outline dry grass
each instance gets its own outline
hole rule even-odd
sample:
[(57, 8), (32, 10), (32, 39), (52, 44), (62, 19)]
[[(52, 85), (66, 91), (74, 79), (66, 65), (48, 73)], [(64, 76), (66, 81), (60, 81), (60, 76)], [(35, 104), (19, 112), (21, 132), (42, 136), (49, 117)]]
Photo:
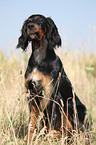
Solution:
[[(17, 59), (15, 55), (11, 58), (8, 57), (4, 55), (4, 53), (0, 51), (0, 143), (3, 145), (10, 144), (15, 145), (19, 145), (24, 144), (24, 139), (27, 133), (28, 128), (29, 114), (28, 105), (26, 100), (26, 96), (24, 84), (24, 74), (26, 69), (27, 63), (27, 56), (23, 54), (22, 55), (20, 59)], [(78, 145), (83, 145), (87, 144), (88, 140), (90, 144), (95, 145), (96, 143), (96, 115), (95, 111), (96, 107), (96, 56), (94, 55), (83, 55), (83, 53), (78, 56), (76, 52), (68, 53), (62, 52), (62, 50), (58, 50), (57, 52), (60, 57), (62, 60), (65, 69), (68, 76), (71, 81), (76, 92), (82, 102), (87, 106), (88, 110), (89, 120), (92, 121), (92, 129), (90, 132), (90, 137), (89, 139), (86, 137), (87, 131), (83, 133), (78, 134), (77, 130), (73, 135), (72, 137), (73, 143), (71, 144)], [(43, 128), (40, 133), (36, 134), (36, 139), (34, 142), (35, 145), (38, 144), (42, 145), (47, 144), (54, 145), (61, 144), (59, 145), (67, 144), (66, 140), (66, 136), (63, 136), (62, 139), (58, 140), (57, 141), (52, 138), (53, 134), (54, 133), (46, 134), (44, 138), (40, 138), (40, 135), (45, 133), (46, 128)], [(91, 118), (90, 116), (91, 113)]]

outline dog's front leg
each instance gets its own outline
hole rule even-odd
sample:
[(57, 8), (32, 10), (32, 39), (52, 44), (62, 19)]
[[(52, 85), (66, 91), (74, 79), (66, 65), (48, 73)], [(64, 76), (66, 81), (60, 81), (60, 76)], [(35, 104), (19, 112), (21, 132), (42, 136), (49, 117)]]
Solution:
[(36, 107), (32, 105), (31, 109), (30, 118), (28, 130), (28, 144), (29, 144), (33, 141), (34, 137), (34, 135), (33, 135), (35, 130), (37, 118), (38, 116), (38, 111)]

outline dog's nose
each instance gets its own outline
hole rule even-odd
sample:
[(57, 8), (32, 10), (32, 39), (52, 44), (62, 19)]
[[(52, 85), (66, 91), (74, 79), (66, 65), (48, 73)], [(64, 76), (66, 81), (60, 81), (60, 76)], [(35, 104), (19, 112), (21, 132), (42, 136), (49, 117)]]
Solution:
[(33, 23), (29, 23), (27, 26), (29, 29), (32, 28), (36, 27), (35, 26)]

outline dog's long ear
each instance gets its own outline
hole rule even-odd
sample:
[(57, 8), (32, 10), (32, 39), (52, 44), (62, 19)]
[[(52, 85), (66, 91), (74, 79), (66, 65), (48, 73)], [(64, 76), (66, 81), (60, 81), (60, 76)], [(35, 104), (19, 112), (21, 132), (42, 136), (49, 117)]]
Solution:
[(61, 38), (58, 32), (58, 30), (55, 24), (52, 19), (48, 17), (47, 19), (48, 23), (47, 37), (49, 42), (49, 47), (54, 48), (57, 46), (57, 47), (61, 46)]
[(21, 31), (21, 35), (18, 40), (18, 43), (16, 47), (17, 48), (21, 47), (24, 51), (25, 51), (28, 45), (28, 41), (27, 32), (26, 33), (27, 29), (27, 21), (25, 21), (22, 27)]

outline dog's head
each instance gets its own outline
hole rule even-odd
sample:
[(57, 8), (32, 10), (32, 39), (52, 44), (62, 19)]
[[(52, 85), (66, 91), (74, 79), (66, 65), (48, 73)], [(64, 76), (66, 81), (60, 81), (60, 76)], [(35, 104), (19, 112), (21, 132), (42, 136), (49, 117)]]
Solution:
[(57, 45), (57, 47), (61, 46), (61, 40), (60, 36), (58, 32), (58, 30), (55, 24), (52, 19), (48, 17), (49, 18), (47, 18), (42, 15), (34, 15), (30, 16), (24, 23), (21, 31), (21, 36), (19, 38), (17, 48), (21, 47), (24, 50), (26, 50), (27, 47), (29, 42), (32, 41), (32, 42), (35, 41), (42, 41), (42, 39), (46, 39), (48, 42), (49, 48), (55, 48)]

